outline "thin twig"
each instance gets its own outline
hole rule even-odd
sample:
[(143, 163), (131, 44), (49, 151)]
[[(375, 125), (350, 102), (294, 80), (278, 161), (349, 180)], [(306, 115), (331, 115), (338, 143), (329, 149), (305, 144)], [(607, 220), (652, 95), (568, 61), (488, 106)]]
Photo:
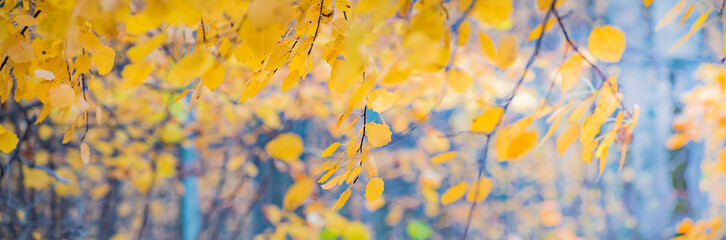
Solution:
[[(539, 36), (536, 42), (534, 51), (527, 62), (523, 71), (513, 90), (512, 91), (502, 109), (503, 109), (502, 113), (499, 117), (497, 124), (492, 132), (486, 135), (487, 139), (486, 141), (478, 162), (479, 167), (479, 171), (476, 183), (477, 185), (480, 180), (485, 170), (487, 156), (491, 138), (495, 135), (497, 130), (501, 124), (502, 120), (519, 88), (520, 88), (529, 69), (538, 55), (542, 45), (542, 40), (545, 33), (546, 22), (548, 21), (555, 9), (556, 0), (554, 0), (546, 14), (542, 23), (542, 28)], [(467, 237), (474, 211), (475, 211), (477, 201), (476, 190), (475, 191), (474, 200), (470, 208), (464, 233), (463, 238), (465, 240)]]
[(311, 43), (311, 45), (308, 51), (307, 55), (310, 55), (313, 48), (314, 44), (316, 40), (317, 39), (321, 21), (323, 16), (323, 12), (324, 0), (321, 0), (320, 5), (319, 14), (317, 22), (316, 30), (314, 34), (313, 39)]

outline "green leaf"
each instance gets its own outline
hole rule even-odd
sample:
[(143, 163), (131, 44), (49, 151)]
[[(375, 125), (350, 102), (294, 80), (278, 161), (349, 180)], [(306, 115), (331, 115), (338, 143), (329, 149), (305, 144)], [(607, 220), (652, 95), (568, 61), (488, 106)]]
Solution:
[(407, 232), (408, 236), (412, 239), (426, 239), (430, 238), (432, 234), (432, 230), (429, 225), (425, 222), (419, 220), (415, 220), (410, 222), (409, 221), (407, 228)]

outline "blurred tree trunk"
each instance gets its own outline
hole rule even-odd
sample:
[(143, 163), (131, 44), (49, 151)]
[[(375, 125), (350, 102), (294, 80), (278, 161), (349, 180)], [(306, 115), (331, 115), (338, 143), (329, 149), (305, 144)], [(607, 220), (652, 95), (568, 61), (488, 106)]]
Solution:
[(683, 172), (677, 172), (672, 161), (676, 161), (664, 146), (665, 140), (671, 132), (671, 120), (674, 114), (674, 103), (681, 94), (678, 81), (690, 81), (692, 72), (697, 66), (694, 60), (698, 58), (700, 36), (694, 36), (673, 52), (669, 51), (675, 42), (683, 37), (693, 20), (689, 20), (680, 30), (676, 22), (656, 32), (654, 30), (655, 24), (679, 1), (673, 0), (656, 1), (647, 9), (641, 1), (623, 0), (610, 0), (607, 9), (607, 23), (619, 27), (626, 33), (627, 49), (622, 61), (619, 65), (621, 74), (618, 80), (623, 89), (626, 106), (632, 106), (637, 103), (640, 107), (640, 116), (626, 163), (632, 167), (636, 175), (632, 182), (623, 183), (626, 205), (630, 212), (637, 220), (636, 231), (642, 239), (660, 239), (672, 236), (674, 224), (678, 221), (673, 214), (677, 201), (674, 191), (675, 178), (683, 178)]
[[(200, 203), (198, 193), (198, 179), (194, 174), (186, 172), (182, 179), (182, 183), (184, 187), (184, 191), (181, 198), (180, 210), (181, 220), (181, 235), (183, 240), (189, 240), (196, 239), (201, 228), (201, 214)], [(196, 160), (196, 154), (194, 148), (190, 146), (182, 146), (181, 151), (182, 169), (189, 169), (189, 166), (192, 166)]]
[[(202, 220), (201, 205), (199, 197), (199, 183), (196, 175), (198, 166), (196, 151), (193, 145), (192, 136), (180, 145), (181, 170), (182, 178), (182, 184), (184, 188), (181, 198), (180, 208), (179, 212), (181, 219), (181, 240), (190, 240), (197, 239), (202, 226)], [(182, 129), (188, 124), (195, 121), (194, 117), (195, 112), (191, 111), (183, 123)], [(187, 95), (185, 99), (188, 105), (190, 103), (192, 96)]]

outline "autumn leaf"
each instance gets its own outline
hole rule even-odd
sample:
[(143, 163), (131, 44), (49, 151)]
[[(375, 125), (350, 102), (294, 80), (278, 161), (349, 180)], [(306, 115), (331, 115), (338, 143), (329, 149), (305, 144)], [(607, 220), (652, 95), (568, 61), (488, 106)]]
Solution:
[(74, 90), (69, 85), (65, 84), (60, 84), (51, 88), (48, 93), (50, 102), (53, 107), (63, 108), (71, 106), (76, 102), (76, 96)]
[(685, 0), (684, 1), (680, 1), (672, 8), (668, 11), (665, 15), (657, 24), (655, 28), (656, 31), (673, 22), (682, 11), (685, 6), (686, 2)]
[(153, 69), (153, 66), (147, 63), (142, 62), (126, 65), (123, 70), (121, 74), (123, 79), (122, 89), (127, 90), (140, 85), (147, 80), (148, 77), (151, 73)]
[(224, 67), (220, 64), (216, 62), (214, 62), (212, 66), (202, 75), (202, 81), (204, 85), (204, 86), (213, 91), (224, 81), (225, 77), (225, 72)]
[(561, 85), (561, 90), (563, 94), (568, 92), (579, 82), (582, 70), (583, 70), (583, 66), (584, 61), (582, 57), (578, 54), (573, 54), (563, 65), (560, 69), (561, 75), (561, 79), (560, 87)]
[(493, 107), (488, 109), (483, 113), (474, 119), (471, 125), (471, 131), (476, 132), (484, 133), (488, 133), (492, 132), (499, 122), (504, 112), (504, 109), (500, 107)]
[(462, 93), (464, 93), (472, 87), (474, 83), (472, 76), (462, 70), (456, 69), (451, 69), (448, 74), (447, 85), (456, 91)]
[(476, 201), (477, 202), (483, 201), (489, 194), (491, 190), (493, 183), (491, 179), (485, 177), (481, 177), (477, 182), (473, 183), (467, 193), (466, 198), (467, 201), (472, 202)]
[(700, 29), (707, 19), (711, 11), (710, 7), (709, 9), (700, 16), (699, 17), (694, 23), (691, 27), (690, 31), (678, 42), (671, 48), (671, 52), (677, 48), (692, 36), (696, 31)]
[(344, 191), (336, 202), (333, 208), (333, 210), (335, 210), (339, 209), (343, 206), (344, 206), (351, 194), (351, 190), (349, 189), (345, 191)]
[(294, 134), (288, 133), (284, 133), (279, 135), (272, 140), (267, 143), (265, 148), (270, 156), (288, 162), (292, 162), (296, 161), (303, 151), (303, 144), (302, 139), (298, 136)]
[(191, 79), (202, 76), (213, 64), (214, 60), (212, 56), (205, 52), (201, 51), (197, 51), (183, 57), (173, 68), (166, 77), (171, 81), (183, 85), (187, 85)]
[(366, 128), (367, 136), (369, 142), (370, 142), (372, 147), (379, 147), (384, 146), (391, 141), (391, 132), (389, 126), (384, 123), (369, 123)]
[(609, 26), (597, 27), (593, 29), (588, 38), (588, 48), (593, 56), (604, 62), (619, 62), (626, 47), (625, 36), (623, 32), (619, 29), (608, 25)]
[(10, 45), (7, 49), (7, 55), (13, 62), (20, 63), (24, 63), (29, 61), (34, 58), (34, 53), (32, 48), (30, 44), (26, 41), (18, 41)]
[(447, 205), (456, 201), (462, 197), (463, 197), (466, 192), (468, 187), (468, 183), (466, 182), (462, 182), (458, 184), (453, 186), (448, 189), (441, 195), (441, 199), (440, 200), (443, 205)]
[(111, 71), (113, 67), (115, 60), (116, 52), (111, 48), (106, 46), (102, 46), (98, 51), (92, 54), (92, 62), (97, 68), (99, 75), (105, 75)]
[(379, 177), (375, 177), (370, 180), (369, 181), (366, 186), (365, 197), (368, 201), (374, 201), (378, 199), (381, 195), (384, 190), (384, 184), (383, 180)]
[[(537, 0), (537, 6), (540, 11), (546, 10), (550, 9), (550, 7), (555, 0)], [(559, 7), (567, 0), (557, 0), (557, 1), (555, 4), (555, 8)]]
[[(532, 41), (539, 38), (542, 34), (542, 24), (539, 24), (533, 28), (529, 33), (527, 41)], [(549, 19), (546, 23), (544, 31), (547, 32), (551, 29), (554, 24), (556, 20), (554, 19)], [(558, 1), (558, 5), (560, 5), (560, 3), (565, 1)], [(549, 6), (546, 7), (549, 8)]]
[(579, 137), (579, 133), (580, 127), (578, 124), (572, 124), (565, 130), (557, 141), (556, 145), (556, 149), (560, 157), (564, 154), (568, 147)]
[(332, 144), (323, 151), (321, 155), (324, 157), (324, 158), (329, 156), (332, 155), (341, 144), (338, 142), (336, 142)]
[(163, 179), (169, 178), (175, 176), (176, 172), (176, 159), (172, 154), (166, 153), (162, 153), (161, 155), (157, 157), (156, 162), (156, 170), (158, 177), (162, 178)]
[(90, 149), (88, 145), (85, 142), (81, 144), (80, 149), (81, 157), (84, 164), (88, 164), (90, 160)]
[(9, 153), (15, 149), (19, 140), (16, 134), (13, 132), (7, 130), (1, 126), (0, 127), (0, 151), (7, 153)]
[(389, 109), (394, 103), (397, 97), (397, 93), (389, 92), (384, 89), (377, 89), (369, 93), (367, 100), (367, 104), (369, 108), (376, 112), (380, 113)]
[(286, 210), (293, 210), (300, 206), (310, 195), (312, 192), (314, 184), (312, 179), (306, 178), (302, 179), (298, 179), (287, 191), (283, 199), (283, 208)]
[(442, 153), (432, 157), (429, 161), (433, 164), (440, 164), (448, 161), (455, 158), (457, 156), (457, 152), (445, 152), (447, 153)]

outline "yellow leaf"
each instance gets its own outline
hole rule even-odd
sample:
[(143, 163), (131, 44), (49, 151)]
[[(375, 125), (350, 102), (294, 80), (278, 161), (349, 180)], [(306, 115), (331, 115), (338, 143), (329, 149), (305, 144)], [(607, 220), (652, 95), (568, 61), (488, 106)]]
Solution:
[(300, 77), (300, 75), (299, 70), (295, 69), (286, 76), (281, 87), (283, 93), (287, 92), (290, 88), (291, 88), (299, 81)]
[[(549, 129), (545, 135), (540, 141), (540, 144), (544, 142), (552, 135), (559, 125), (560, 121), (563, 119), (566, 114), (565, 110), (561, 110), (549, 118), (554, 118), (554, 122), (551, 124)], [(567, 108), (567, 107), (568, 106), (564, 107)]]
[(458, 37), (457, 40), (457, 44), (459, 47), (463, 47), (468, 41), (469, 37), (471, 33), (471, 25), (469, 21), (464, 21), (459, 27)]
[(173, 104), (175, 104), (180, 100), (187, 95), (190, 90), (191, 89), (186, 89), (176, 98), (175, 99), (172, 103)]
[(320, 187), (323, 189), (329, 189), (333, 187), (334, 186), (341, 184), (345, 179), (344, 180), (344, 175), (339, 175), (331, 179)]
[(88, 164), (90, 160), (90, 150), (88, 145), (85, 142), (81, 144), (80, 149), (81, 157), (84, 164)]
[(34, 58), (34, 53), (32, 47), (27, 41), (21, 40), (10, 45), (7, 49), (7, 55), (13, 62), (18, 63), (22, 63), (30, 61)]
[(19, 140), (15, 132), (8, 131), (1, 126), (0, 127), (0, 151), (7, 153), (9, 153), (15, 149)]
[(498, 124), (504, 112), (504, 109), (500, 107), (493, 107), (488, 109), (482, 114), (476, 117), (473, 121), (471, 125), (471, 131), (475, 132), (484, 133), (489, 133), (494, 130), (494, 129)]
[(688, 18), (692, 12), (695, 6), (696, 6), (696, 2), (693, 2), (686, 11), (682, 17), (682, 18), (679, 24), (679, 27), (683, 27), (682, 26)]
[(344, 206), (351, 194), (351, 190), (349, 189), (342, 193), (342, 194), (338, 200), (336, 202), (333, 208), (333, 210), (335, 210), (339, 209), (343, 206)]
[(320, 183), (324, 182), (337, 171), (338, 168), (339, 170), (340, 164), (336, 164), (329, 168), (328, 170), (318, 181), (318, 183)]
[(440, 164), (448, 161), (456, 157), (457, 156), (457, 152), (451, 151), (453, 152), (448, 152), (439, 154), (431, 158), (430, 161), (433, 164)]
[(270, 155), (275, 158), (288, 162), (292, 162), (296, 161), (303, 151), (303, 144), (302, 139), (298, 136), (294, 134), (288, 133), (284, 133), (279, 135), (275, 138), (267, 143), (265, 148)]
[(510, 18), (510, 16), (513, 11), (512, 0), (477, 0), (473, 14), (473, 16), (477, 18), (482, 22), (490, 26), (496, 26), (501, 24)]
[(336, 142), (332, 144), (323, 151), (321, 155), (325, 158), (333, 154), (337, 149), (340, 145), (340, 143), (338, 142)]
[(363, 63), (357, 58), (352, 59), (348, 59), (344, 60), (340, 59), (336, 59), (333, 64), (330, 77), (328, 84), (330, 90), (334, 92), (344, 92), (350, 90), (357, 82), (358, 84), (363, 68)]
[(92, 55), (92, 61), (94, 65), (96, 65), (99, 75), (104, 75), (108, 73), (112, 70), (114, 64), (115, 58), (115, 52), (112, 48), (105, 46), (101, 46), (99, 50)]
[(685, 0), (679, 2), (665, 14), (665, 15), (657, 24), (655, 28), (656, 31), (673, 22), (683, 9), (685, 6), (686, 2)]
[(392, 68), (386, 74), (382, 80), (383, 85), (389, 85), (398, 84), (405, 81), (410, 75), (412, 70), (407, 61), (394, 64)]
[[(539, 10), (549, 10), (554, 0), (537, 0), (537, 6)], [(559, 7), (566, 1), (564, 0), (557, 0), (557, 2), (555, 4), (555, 8)]]
[(314, 184), (312, 179), (306, 178), (299, 180), (288, 189), (284, 197), (283, 202), (283, 208), (286, 210), (293, 210), (300, 206), (310, 195), (312, 192)]
[(75, 103), (76, 99), (75, 93), (71, 86), (64, 84), (61, 84), (54, 86), (50, 89), (48, 93), (50, 102), (53, 107), (63, 108), (71, 106)]
[(347, 173), (346, 183), (349, 184), (359, 176), (361, 171), (362, 171), (362, 166), (359, 165), (355, 167), (352, 170)]
[(643, 4), (647, 7), (650, 7), (650, 4), (653, 4), (653, 0), (643, 0)]
[(17, 15), (13, 20), (18, 24), (22, 26), (34, 26), (38, 24), (38, 20), (30, 15), (26, 14), (20, 14), (22, 15)]
[(677, 133), (679, 134), (674, 134), (668, 137), (666, 141), (666, 145), (667, 149), (671, 150), (678, 149), (682, 147), (689, 142), (689, 140), (688, 136), (682, 133)]
[[(539, 38), (542, 34), (542, 24), (539, 24), (533, 28), (529, 33), (527, 41), (532, 41)], [(551, 29), (555, 22), (554, 18), (548, 20), (545, 26), (545, 32), (547, 32)], [(559, 6), (559, 2), (558, 0), (558, 4)]]
[(489, 194), (491, 190), (493, 184), (492, 180), (486, 177), (481, 177), (481, 179), (473, 184), (472, 185), (467, 194), (466, 199), (467, 201), (472, 202), (477, 201), (475, 202), (483, 201)]
[(129, 48), (126, 52), (127, 57), (133, 62), (143, 61), (148, 55), (162, 44), (166, 38), (166, 34), (158, 34), (152, 38), (142, 43), (134, 45), (133, 47)]
[(484, 33), (480, 33), (479, 36), (481, 50), (482, 50), (487, 60), (493, 63), (496, 61), (496, 49), (494, 44), (490, 37)]
[(103, 184), (93, 188), (90, 193), (91, 199), (96, 200), (100, 199), (101, 198), (107, 194), (109, 191), (110, 193), (110, 186), (107, 184)]
[(579, 81), (583, 68), (582, 66), (584, 61), (582, 57), (578, 54), (573, 54), (563, 65), (560, 70), (562, 79), (561, 84), (561, 90), (563, 94), (571, 90)]
[(176, 173), (176, 158), (171, 154), (167, 153), (163, 153), (159, 155), (159, 156), (156, 160), (156, 168), (157, 176), (163, 179), (169, 178), (174, 176)]
[(499, 45), (497, 51), (497, 60), (496, 65), (501, 69), (505, 69), (512, 65), (516, 61), (517, 55), (517, 44), (516, 37), (511, 34), (507, 34), (500, 40)]
[(367, 138), (372, 147), (379, 147), (383, 146), (387, 144), (391, 141), (391, 132), (389, 126), (384, 123), (378, 124), (380, 123), (369, 123), (366, 129), (367, 134)]
[(695, 31), (700, 29), (700, 28), (704, 23), (708, 17), (711, 11), (709, 7), (708, 11), (704, 12), (695, 22), (688, 33), (677, 43), (671, 48), (671, 51), (675, 50), (678, 47), (683, 43), (690, 38)]
[(576, 108), (571, 114), (568, 118), (568, 123), (572, 123), (579, 122), (580, 120), (590, 108), (596, 96), (596, 95), (593, 94), (580, 103), (581, 105)]
[(373, 201), (378, 200), (384, 190), (384, 181), (379, 177), (374, 177), (376, 178), (372, 178), (367, 184), (366, 187), (365, 198), (369, 201)]
[(617, 28), (607, 25), (609, 26), (597, 27), (593, 29), (588, 38), (588, 47), (592, 55), (602, 61), (607, 62), (619, 62), (626, 47), (625, 36), (623, 32)]
[(440, 200), (443, 205), (447, 205), (456, 201), (462, 197), (464, 196), (468, 187), (468, 183), (464, 181), (462, 181), (462, 182), (447, 189), (441, 196)]
[(561, 157), (572, 143), (579, 137), (579, 133), (580, 127), (578, 124), (571, 124), (563, 133), (557, 141), (556, 145), (556, 149), (560, 157)]
[(474, 83), (473, 77), (464, 71), (457, 69), (452, 69), (448, 72), (447, 85), (457, 92), (464, 93), (472, 87)]
[(500, 161), (512, 159), (516, 159), (521, 157), (527, 153), (535, 146), (537, 142), (538, 134), (534, 131), (523, 131), (517, 135), (510, 141), (508, 145), (503, 145), (507, 147), (504, 149), (497, 148), (497, 150), (499, 155)]
[(183, 85), (187, 85), (191, 79), (201, 76), (204, 73), (211, 67), (214, 61), (213, 56), (208, 53), (201, 51), (197, 51), (183, 57), (174, 67), (169, 73), (166, 78), (171, 81)]
[(283, 212), (276, 206), (271, 204), (267, 204), (263, 206), (262, 207), (262, 211), (266, 219), (267, 219), (273, 224), (277, 224), (281, 221)]
[(123, 79), (122, 86), (122, 90), (127, 90), (140, 85), (147, 80), (148, 76), (149, 76), (153, 69), (153, 65), (145, 62), (139, 62), (135, 63), (129, 64), (125, 66), (121, 73)]
[(74, 66), (77, 71), (81, 73), (85, 73), (90, 69), (91, 63), (91, 59), (88, 55), (84, 54), (77, 56), (74, 62)]
[(214, 62), (212, 66), (202, 75), (202, 79), (204, 86), (213, 91), (225, 80), (225, 70), (223, 66), (217, 62)]
[(383, 89), (376, 89), (368, 94), (367, 103), (368, 107), (372, 109), (373, 111), (381, 113), (382, 112), (389, 109), (393, 104), (397, 98), (397, 94), (392, 92), (388, 92), (387, 90)]

